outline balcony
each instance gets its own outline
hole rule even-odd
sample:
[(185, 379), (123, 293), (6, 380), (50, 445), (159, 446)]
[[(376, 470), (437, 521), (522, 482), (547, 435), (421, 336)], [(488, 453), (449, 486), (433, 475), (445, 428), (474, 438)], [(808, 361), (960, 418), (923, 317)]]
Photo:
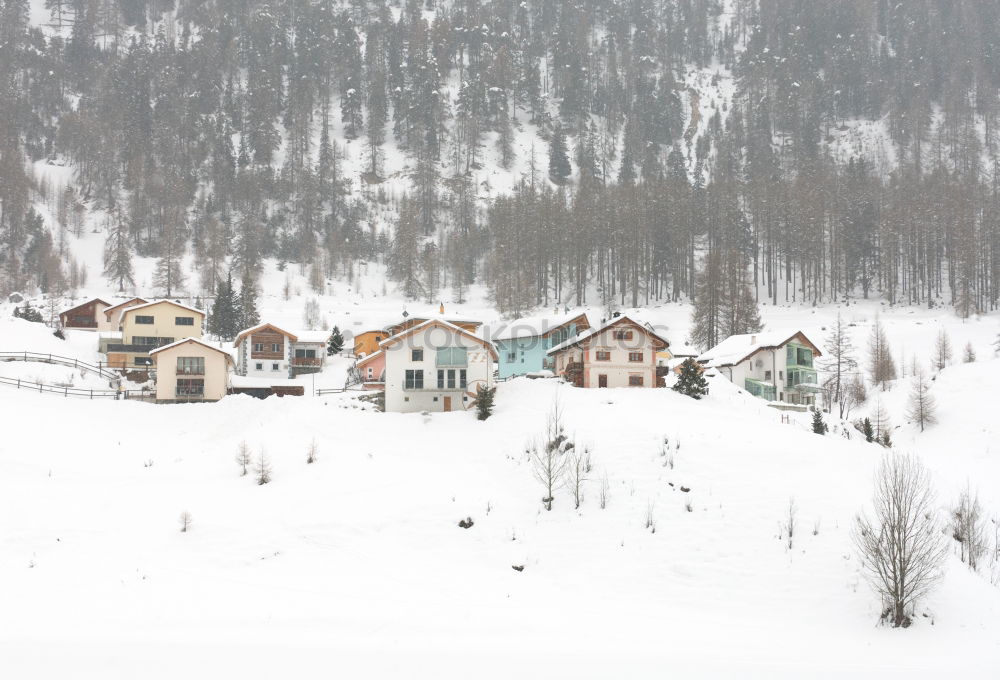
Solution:
[(319, 357), (295, 357), (291, 359), (292, 367), (318, 367), (322, 366), (323, 359)]
[(175, 398), (182, 399), (204, 399), (204, 389), (178, 388), (175, 391)]
[(773, 384), (749, 378), (745, 379), (745, 389), (753, 396), (764, 399), (768, 401), (774, 401), (777, 399), (776, 388)]
[(195, 367), (183, 368), (178, 367), (176, 370), (176, 376), (204, 376), (205, 372), (204, 367), (196, 368)]
[(789, 367), (786, 382), (786, 389), (802, 392), (819, 392), (821, 389), (818, 384), (818, 376), (817, 371), (809, 368)]

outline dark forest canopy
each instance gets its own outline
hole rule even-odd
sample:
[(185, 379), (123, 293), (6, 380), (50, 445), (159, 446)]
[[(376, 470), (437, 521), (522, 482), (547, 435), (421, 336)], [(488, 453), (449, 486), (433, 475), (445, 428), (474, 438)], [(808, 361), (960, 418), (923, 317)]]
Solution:
[[(59, 230), (81, 230), (82, 215), (100, 210), (107, 243), (104, 276), (117, 287), (129, 284), (134, 254), (158, 258), (156, 285), (210, 295), (231, 270), (237, 280), (255, 280), (266, 258), (308, 265), (318, 276), (343, 274), (359, 261), (381, 261), (405, 295), (430, 299), (445, 285), (460, 299), (471, 282), (487, 282), (501, 311), (516, 313), (541, 304), (592, 302), (634, 304), (693, 296), (735, 300), (750, 290), (762, 300), (814, 302), (881, 296), (896, 304), (950, 304), (962, 315), (995, 309), (1000, 301), (1000, 178), (996, 166), (1000, 79), (1000, 4), (986, 0), (581, 0), (574, 2), (503, 0), (344, 0), (46, 0), (50, 18), (44, 27), (29, 25), (28, 0), (0, 0), (0, 288), (60, 292), (73, 283), (75, 263), (61, 245)], [(686, 80), (695, 71), (734, 76), (734, 91), (715, 90), (716, 108), (702, 126), (692, 119), (692, 100), (705, 95)], [(483, 201), (476, 175), (488, 163), (531, 168), (510, 194)], [(406, 156), (411, 178), (405, 197), (379, 192), (388, 140)], [(844, 154), (833, 142), (861, 121), (874, 121), (888, 143)], [(33, 177), (30, 161), (63, 158), (76, 170), (73, 186), (55, 189)], [(56, 206), (57, 230), (50, 232), (32, 204), (44, 198)], [(365, 150), (362, 165), (346, 167), (341, 154), (348, 139)], [(533, 158), (519, 158), (514, 139), (530, 130), (535, 137)], [(187, 281), (178, 262), (193, 252), (201, 277)]]

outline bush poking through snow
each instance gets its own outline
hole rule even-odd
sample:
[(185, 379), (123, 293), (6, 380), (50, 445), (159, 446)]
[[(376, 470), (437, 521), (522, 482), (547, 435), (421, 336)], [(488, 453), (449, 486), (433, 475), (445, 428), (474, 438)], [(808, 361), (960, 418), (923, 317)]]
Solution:
[(307, 464), (315, 463), (318, 459), (318, 446), (314, 438), (310, 444), (307, 451)]
[(648, 501), (645, 514), (645, 528), (650, 530), (651, 533), (655, 533), (656, 529), (654, 510), (655, 505), (653, 501)]
[(875, 476), (871, 515), (864, 513), (857, 515), (853, 535), (853, 540), (866, 577), (883, 602), (882, 620), (888, 620), (893, 627), (907, 627), (910, 623), (909, 613), (917, 601), (929, 593), (940, 579), (942, 566), (947, 553), (935, 516), (935, 501), (929, 473), (916, 457), (889, 453), (884, 456)]
[(192, 515), (188, 511), (184, 511), (179, 515), (180, 531), (184, 533), (188, 532), (193, 522)]
[(787, 546), (789, 550), (793, 550), (793, 544), (797, 523), (797, 506), (794, 499), (790, 497), (783, 527), (787, 542)]
[(272, 471), (268, 457), (263, 449), (261, 449), (254, 469), (257, 485), (263, 485), (268, 484), (271, 480)]
[(458, 526), (464, 529), (470, 528), (474, 525), (474, 521), (470, 517), (466, 517), (458, 522)]

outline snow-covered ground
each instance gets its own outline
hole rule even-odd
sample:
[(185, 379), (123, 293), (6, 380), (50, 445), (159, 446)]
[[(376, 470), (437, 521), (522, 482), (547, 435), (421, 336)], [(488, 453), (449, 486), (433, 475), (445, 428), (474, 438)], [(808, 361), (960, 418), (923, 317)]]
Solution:
[[(471, 414), (381, 414), (348, 395), (260, 400), (233, 396), (216, 404), (171, 406), (66, 399), (0, 387), (0, 517), (0, 578), (4, 584), (0, 622), (0, 671), (6, 677), (169, 677), (214, 674), (253, 678), (330, 669), (348, 677), (735, 677), (748, 678), (936, 677), (961, 670), (971, 678), (995, 678), (1000, 651), (1000, 590), (951, 557), (942, 586), (918, 608), (918, 623), (906, 631), (877, 627), (878, 603), (862, 579), (849, 536), (852, 517), (866, 502), (881, 449), (833, 428), (826, 438), (810, 433), (807, 414), (792, 414), (792, 422), (718, 378), (709, 397), (698, 402), (665, 390), (579, 390), (544, 379), (501, 383), (495, 417), (481, 423)], [(941, 422), (921, 434), (905, 420), (906, 380), (878, 396), (891, 413), (896, 450), (918, 452), (934, 473), (942, 519), (960, 489), (970, 482), (991, 514), (1000, 516), (1000, 431), (993, 415), (1000, 365), (989, 346), (999, 327), (995, 316), (963, 322), (940, 310), (884, 310), (883, 319), (894, 351), (927, 364), (939, 325), (948, 329), (957, 358), (932, 384)], [(524, 452), (558, 399), (569, 434), (592, 451), (594, 465), (580, 510), (562, 488), (548, 513)], [(800, 327), (820, 343), (837, 309), (763, 308), (768, 328)], [(59, 342), (66, 353), (90, 346), (73, 333), (65, 344), (37, 325), (4, 319), (0, 346)], [(331, 321), (398, 313), (401, 302), (372, 299), (370, 309), (347, 296), (323, 301)], [(234, 459), (241, 440), (270, 457), (274, 480), (264, 487), (241, 475)], [(666, 305), (643, 311), (673, 339), (687, 334), (688, 306)], [(843, 307), (861, 349), (879, 304)], [(793, 497), (798, 508), (798, 529), (789, 550), (781, 525)], [(967, 340), (975, 345), (979, 361), (963, 366), (957, 355)], [(675, 446), (673, 469), (659, 453), (664, 436)], [(610, 491), (606, 510), (599, 507), (599, 489), (606, 474)], [(264, 300), (265, 316), (281, 316), (280, 302)], [(182, 511), (194, 517), (190, 533), (179, 532)], [(306, 464), (307, 447), (316, 440), (319, 462)], [(657, 531), (644, 527), (650, 507)], [(477, 314), (471, 305), (453, 312)]]

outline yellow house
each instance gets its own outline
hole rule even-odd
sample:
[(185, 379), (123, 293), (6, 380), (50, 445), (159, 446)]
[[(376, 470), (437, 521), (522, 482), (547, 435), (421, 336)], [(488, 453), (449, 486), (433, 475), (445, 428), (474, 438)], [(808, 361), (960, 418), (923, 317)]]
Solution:
[(368, 356), (379, 350), (379, 343), (389, 337), (389, 333), (384, 330), (368, 330), (360, 333), (354, 336), (354, 356), (359, 357)]
[(217, 401), (226, 395), (230, 386), (230, 375), (235, 366), (235, 362), (231, 354), (195, 338), (187, 338), (152, 350), (149, 354), (156, 370), (156, 386), (155, 393), (157, 403), (204, 401)]
[(121, 317), (122, 342), (109, 344), (107, 348), (108, 367), (127, 370), (148, 367), (151, 363), (149, 351), (155, 348), (170, 344), (180, 338), (202, 338), (205, 315), (203, 311), (169, 300), (161, 300), (129, 307), (123, 311)]

